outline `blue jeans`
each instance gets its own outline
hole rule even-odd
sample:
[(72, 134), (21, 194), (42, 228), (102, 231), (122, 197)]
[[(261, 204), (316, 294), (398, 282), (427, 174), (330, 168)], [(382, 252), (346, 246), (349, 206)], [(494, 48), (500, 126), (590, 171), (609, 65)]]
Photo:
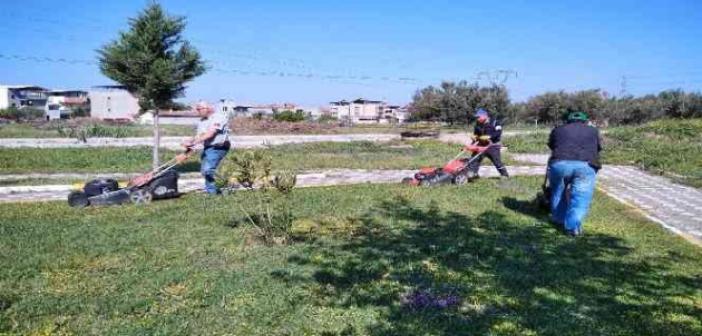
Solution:
[(210, 194), (217, 194), (219, 191), (215, 183), (215, 180), (217, 168), (222, 159), (225, 157), (228, 152), (228, 149), (221, 149), (207, 148), (202, 151), (201, 156), (201, 173), (205, 179), (205, 191)]
[(588, 213), (593, 196), (595, 187), (596, 172), (587, 162), (581, 161), (556, 161), (549, 164), (549, 182), (552, 190), (551, 201), (551, 209), (552, 219), (557, 223), (564, 226), (566, 230), (580, 230), (584, 219)]

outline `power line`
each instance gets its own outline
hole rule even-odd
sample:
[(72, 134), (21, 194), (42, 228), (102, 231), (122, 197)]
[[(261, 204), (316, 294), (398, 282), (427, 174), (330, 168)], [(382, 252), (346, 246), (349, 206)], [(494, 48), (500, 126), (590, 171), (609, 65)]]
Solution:
[[(207, 42), (206, 40), (195, 38), (189, 38), (191, 42), (203, 45), (209, 52), (223, 56), (226, 58), (234, 58), (247, 59), (256, 62), (262, 61), (269, 64), (265, 66), (266, 70), (244, 70), (233, 68), (227, 65), (225, 60), (225, 65), (219, 67), (225, 72), (241, 74), (265, 72), (267, 76), (277, 75), (281, 77), (320, 78), (331, 80), (340, 79), (349, 80), (377, 80), (402, 84), (407, 84), (410, 82), (418, 83), (419, 79), (408, 76), (369, 76), (364, 74), (307, 76), (308, 73), (318, 73), (321, 71), (313, 71), (311, 67), (307, 66), (306, 61), (300, 59), (274, 56), (266, 58), (263, 54), (259, 52), (248, 54), (239, 51), (235, 53), (228, 49), (213, 48), (210, 46), (218, 44)], [(53, 39), (61, 39), (74, 42), (80, 39), (74, 35), (59, 34), (52, 30), (39, 27), (33, 27), (26, 30), (35, 32), (44, 35), (51, 35)], [(104, 21), (93, 20), (83, 20), (82, 25), (98, 30), (107, 31), (104, 27)], [(25, 17), (25, 21), (55, 24), (60, 23), (56, 20), (30, 17)], [(298, 72), (304, 70), (305, 74), (296, 73), (298, 74), (286, 75), (289, 67), (296, 68)], [(278, 70), (271, 70), (271, 65), (278, 65), (283, 67)]]
[[(230, 68), (218, 66), (211, 67), (211, 69), (220, 73), (228, 73), (247, 76), (280, 77), (286, 77), (304, 79), (311, 79), (337, 81), (346, 81), (346, 83), (363, 84), (358, 82), (349, 82), (352, 81), (376, 81), (391, 82), (401, 84), (415, 85), (418, 80), (414, 78), (407, 77), (373, 76), (347, 76), (335, 74), (323, 74), (307, 72), (307, 73), (285, 71), (269, 70), (247, 70), (235, 68)], [(40, 63), (58, 63), (76, 65), (98, 65), (97, 61), (63, 58), (30, 56), (9, 54), (0, 54), (0, 59), (2, 59)]]
[(514, 70), (499, 69), (497, 70), (490, 70), (478, 72), (475, 77), (477, 81), (484, 79), (486, 79), (491, 85), (495, 86), (504, 85), (510, 77), (518, 78), (518, 72)]

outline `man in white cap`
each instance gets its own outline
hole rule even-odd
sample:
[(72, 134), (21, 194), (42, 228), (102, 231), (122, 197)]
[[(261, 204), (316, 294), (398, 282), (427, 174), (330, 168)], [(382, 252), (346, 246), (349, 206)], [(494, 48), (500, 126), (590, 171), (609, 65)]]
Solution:
[(201, 172), (205, 180), (205, 191), (209, 194), (218, 194), (219, 190), (215, 184), (215, 179), (217, 167), (228, 152), (231, 146), (228, 135), (230, 130), (229, 125), (228, 115), (222, 111), (215, 112), (213, 106), (201, 100), (194, 108), (201, 119), (198, 124), (196, 136), (185, 140), (182, 145), (187, 148), (191, 148), (199, 144), (203, 144), (203, 150), (201, 154)]

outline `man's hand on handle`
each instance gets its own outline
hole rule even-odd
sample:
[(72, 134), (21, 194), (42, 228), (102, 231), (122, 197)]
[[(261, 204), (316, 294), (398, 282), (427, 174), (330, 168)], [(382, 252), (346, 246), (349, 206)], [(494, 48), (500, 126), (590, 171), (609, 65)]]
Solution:
[(187, 149), (185, 150), (188, 151), (195, 145), (195, 139), (193, 138), (189, 138), (185, 140), (180, 145)]
[(175, 161), (179, 164), (189, 159), (189, 158), (192, 153), (192, 146), (188, 146), (184, 152), (184, 153), (179, 154), (175, 157)]
[(467, 145), (464, 147), (464, 151), (468, 152), (477, 153), (481, 153), (485, 151), (488, 147), (489, 146), (479, 146), (475, 144), (469, 144), (471, 145)]

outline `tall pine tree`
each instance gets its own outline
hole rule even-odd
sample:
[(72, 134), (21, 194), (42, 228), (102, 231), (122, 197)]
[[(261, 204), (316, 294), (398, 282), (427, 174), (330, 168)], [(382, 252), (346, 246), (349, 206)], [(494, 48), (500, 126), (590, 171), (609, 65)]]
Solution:
[(198, 52), (181, 36), (186, 24), (185, 18), (169, 16), (158, 3), (153, 2), (135, 18), (129, 19), (129, 31), (120, 33), (118, 38), (98, 50), (100, 69), (104, 75), (122, 85), (139, 100), (140, 112), (153, 111), (154, 124), (153, 164), (156, 168), (159, 163), (160, 132), (159, 127), (159, 110), (173, 106), (173, 99), (184, 96), (185, 84), (206, 71), (205, 66)]

